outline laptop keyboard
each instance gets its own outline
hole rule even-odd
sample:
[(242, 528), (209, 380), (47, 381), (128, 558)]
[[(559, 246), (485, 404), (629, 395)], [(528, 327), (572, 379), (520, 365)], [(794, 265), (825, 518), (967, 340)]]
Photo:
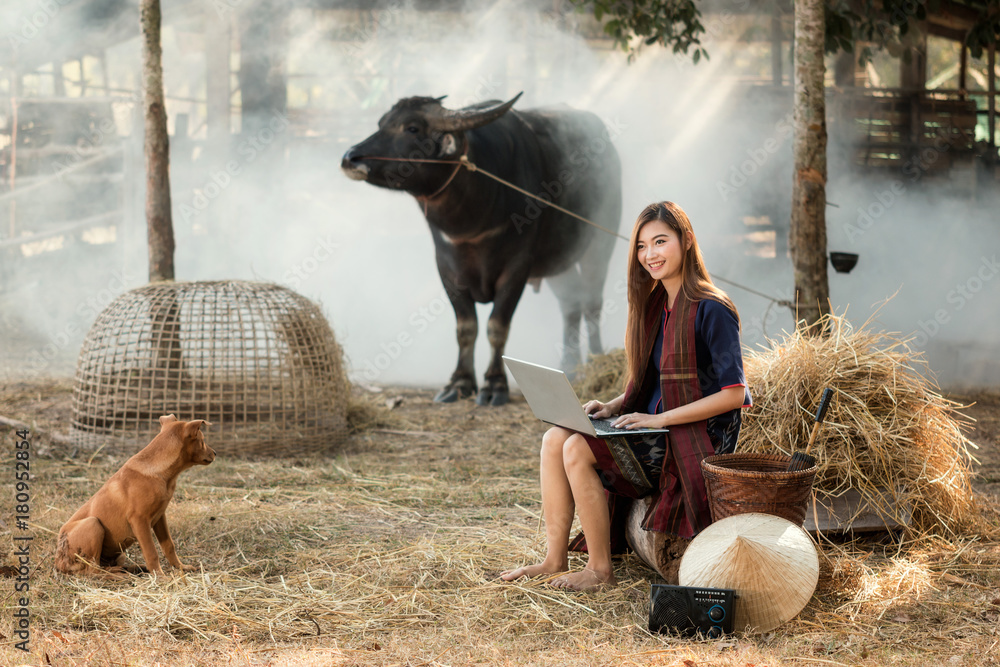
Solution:
[(633, 434), (637, 431), (628, 429), (621, 427), (617, 427), (613, 426), (613, 420), (598, 419), (591, 417), (591, 421), (593, 425), (598, 432), (611, 433)]

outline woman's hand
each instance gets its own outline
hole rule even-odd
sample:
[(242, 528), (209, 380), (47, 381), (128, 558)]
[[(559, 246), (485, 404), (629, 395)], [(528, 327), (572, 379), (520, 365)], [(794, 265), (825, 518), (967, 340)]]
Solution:
[(606, 403), (595, 400), (588, 401), (583, 407), (586, 414), (598, 419), (606, 419), (618, 413), (620, 409), (625, 395), (622, 395)]
[(727, 388), (688, 404), (654, 415), (642, 413), (632, 413), (620, 416), (613, 424), (618, 427), (630, 429), (637, 428), (664, 428), (675, 425), (701, 421), (741, 406), (744, 399), (744, 389), (741, 385)]
[(637, 413), (631, 413), (621, 416), (613, 422), (613, 426), (626, 429), (649, 428), (659, 429), (667, 426), (666, 413), (655, 414)]

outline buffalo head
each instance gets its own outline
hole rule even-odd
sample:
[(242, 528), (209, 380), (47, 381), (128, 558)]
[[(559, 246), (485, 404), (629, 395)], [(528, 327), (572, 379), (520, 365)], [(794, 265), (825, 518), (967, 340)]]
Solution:
[[(377, 186), (406, 191), (417, 196), (426, 196), (438, 190), (449, 178), (456, 166), (452, 163), (466, 150), (464, 132), (491, 123), (507, 112), (520, 97), (520, 93), (507, 102), (489, 101), (454, 110), (444, 108), (440, 102), (445, 98), (413, 97), (401, 99), (379, 120), (379, 130), (347, 151), (343, 157), (341, 166), (346, 175), (355, 180), (363, 180)], [(421, 162), (415, 160), (445, 160), (444, 164)]]

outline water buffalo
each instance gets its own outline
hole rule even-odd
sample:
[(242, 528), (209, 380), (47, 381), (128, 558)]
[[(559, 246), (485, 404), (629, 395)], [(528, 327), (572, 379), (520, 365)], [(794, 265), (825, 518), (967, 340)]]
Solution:
[(520, 94), (507, 102), (489, 101), (452, 111), (441, 106), (442, 98), (414, 97), (399, 100), (378, 122), (378, 131), (346, 152), (341, 167), (348, 177), (415, 196), (431, 229), (439, 274), (456, 314), (459, 356), (451, 381), (434, 397), (437, 402), (449, 402), (477, 393), (473, 357), (478, 325), (474, 303), (494, 303), (486, 328), (493, 355), (476, 399), (480, 405), (504, 405), (509, 398), (502, 358), (512, 315), (526, 285), (547, 278), (559, 302), (564, 322), (562, 368), (571, 372), (579, 364), (581, 318), (586, 322), (590, 353), (602, 352), (599, 328), (603, 287), (615, 237), (474, 170), (463, 168), (458, 160), (465, 156), (469, 163), (617, 233), (621, 212), (621, 164), (604, 125), (597, 115), (564, 107), (512, 111)]

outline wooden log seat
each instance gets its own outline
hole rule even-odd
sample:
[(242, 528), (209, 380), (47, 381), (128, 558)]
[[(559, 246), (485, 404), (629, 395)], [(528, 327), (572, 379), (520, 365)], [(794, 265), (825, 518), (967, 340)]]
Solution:
[(644, 530), (641, 525), (644, 516), (652, 500), (651, 496), (633, 502), (627, 522), (626, 535), (629, 546), (648, 566), (657, 571), (667, 584), (677, 585), (681, 558), (691, 540), (657, 532)]

